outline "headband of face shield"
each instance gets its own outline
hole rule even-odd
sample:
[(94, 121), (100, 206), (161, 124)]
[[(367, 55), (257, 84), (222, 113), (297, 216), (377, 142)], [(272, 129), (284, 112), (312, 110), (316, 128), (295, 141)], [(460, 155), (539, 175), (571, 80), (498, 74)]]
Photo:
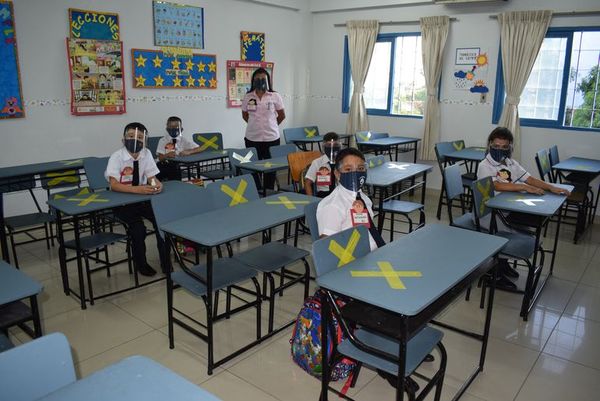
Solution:
[(134, 154), (141, 152), (145, 147), (146, 138), (147, 134), (146, 131), (139, 131), (136, 127), (135, 132), (135, 138), (127, 138), (127, 133), (123, 141), (124, 145), (129, 153)]
[(323, 148), (324, 150), (324, 154), (328, 157), (329, 161), (331, 164), (335, 163), (335, 162), (337, 155), (341, 149), (341, 145), (336, 141), (332, 140), (326, 143), (325, 143)]

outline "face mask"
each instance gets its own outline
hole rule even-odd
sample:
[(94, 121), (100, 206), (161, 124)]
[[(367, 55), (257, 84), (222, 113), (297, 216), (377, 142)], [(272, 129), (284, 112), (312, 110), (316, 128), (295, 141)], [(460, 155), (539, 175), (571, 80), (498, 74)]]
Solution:
[(132, 154), (137, 153), (141, 151), (143, 147), (143, 142), (136, 139), (125, 139), (124, 141), (124, 145), (127, 150)]
[(267, 82), (266, 78), (258, 78), (254, 80), (254, 85), (255, 89), (261, 91), (266, 92), (267, 90)]
[(511, 157), (512, 153), (510, 149), (498, 149), (491, 147), (489, 149), (490, 157), (491, 155), (492, 159), (499, 163), (502, 163), (505, 159), (509, 159)]
[(342, 186), (347, 189), (354, 192), (358, 192), (362, 188), (366, 181), (367, 175), (366, 171), (362, 172), (357, 171), (353, 172), (346, 172), (340, 173), (340, 177), (339, 181)]
[(335, 160), (341, 148), (341, 146), (337, 145), (324, 145), (324, 152), (325, 154), (329, 159), (331, 163), (335, 162)]
[(178, 128), (168, 128), (166, 129), (169, 135), (173, 138), (177, 138), (180, 134), (180, 132)]

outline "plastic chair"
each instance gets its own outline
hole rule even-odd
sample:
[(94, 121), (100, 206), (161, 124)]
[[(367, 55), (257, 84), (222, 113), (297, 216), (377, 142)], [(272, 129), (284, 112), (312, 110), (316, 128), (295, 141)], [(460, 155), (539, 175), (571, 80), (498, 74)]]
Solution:
[(312, 241), (314, 242), (320, 239), (318, 224), (317, 218), (316, 214), (319, 202), (314, 202), (316, 203), (311, 203), (305, 206), (305, 221), (309, 228)]
[(100, 158), (94, 157), (90, 157), (85, 159), (84, 160), (84, 168), (88, 183), (88, 185), (93, 191), (106, 190), (110, 187), (108, 182), (105, 177), (104, 173), (106, 169), (108, 163), (109, 157), (104, 157)]
[(285, 157), (292, 153), (296, 152), (297, 151), (297, 147), (293, 144), (282, 144), (284, 145), (279, 145), (269, 148), (269, 153), (270, 151), (271, 158)]
[(193, 140), (201, 149), (201, 151), (214, 151), (223, 150), (223, 140), (221, 132), (211, 132), (209, 133), (196, 133), (191, 136)]
[(248, 148), (228, 149), (228, 156), (232, 172), (234, 176), (238, 176), (242, 174), (248, 174), (249, 171), (243, 169), (243, 164), (249, 162), (258, 160), (257, 151), (254, 147)]
[[(459, 165), (451, 165), (443, 169), (443, 191), (446, 196), (446, 203), (448, 211), (448, 215), (451, 227), (453, 226), (470, 230), (476, 230), (473, 213), (469, 212), (467, 214), (464, 199), (464, 192), (463, 181), (461, 175), (461, 169)], [(458, 218), (454, 218), (453, 214), (454, 202), (460, 201), (460, 207), (462, 214)]]
[[(198, 163), (198, 174), (203, 176), (213, 181), (223, 179), (233, 175), (228, 163), (227, 163), (222, 159), (220, 160), (216, 159)], [(221, 132), (212, 132), (208, 133), (196, 133), (192, 135), (193, 141), (200, 147), (201, 151), (220, 151), (224, 150), (223, 138)]]
[(317, 151), (311, 151), (307, 152), (296, 152), (288, 154), (288, 165), (294, 191), (300, 193), (305, 193), (304, 188), (304, 176), (308, 168), (313, 161), (321, 156), (321, 153)]
[(31, 401), (36, 400), (76, 381), (74, 366), (69, 344), (63, 333), (53, 333), (0, 353), (0, 384), (2, 399), (14, 401)]
[[(456, 151), (464, 149), (465, 145), (464, 140), (456, 140), (458, 141), (446, 142), (440, 142), (434, 145), (438, 166), (442, 175), (445, 167), (455, 163), (451, 160), (447, 159), (447, 155)], [(468, 197), (465, 204), (469, 205), (471, 198), (470, 190), (472, 182), (476, 179), (476, 173), (466, 172), (468, 173), (461, 173), (463, 187), (467, 192)], [(442, 185), (442, 189), (439, 196), (436, 218), (439, 220), (441, 216), (441, 210), (444, 203), (444, 195), (445, 187), (443, 182)], [(464, 162), (455, 164), (461, 165), (465, 165), (465, 163)]]
[(151, 153), (154, 159), (157, 159), (158, 155), (157, 154), (158, 143), (162, 137), (158, 136), (154, 137), (148, 137), (147, 142), (147, 147), (148, 149)]
[[(342, 330), (345, 337), (333, 350), (331, 361), (336, 361), (344, 356), (356, 360), (361, 365), (366, 365), (395, 376), (398, 374), (398, 357), (400, 344), (394, 339), (360, 327), (352, 333), (331, 293), (326, 293), (327, 300)], [(408, 341), (406, 348), (405, 378), (409, 379), (418, 367), (437, 346), (441, 356), (440, 366), (430, 381), (436, 385), (435, 397), (436, 401), (440, 399), (447, 360), (446, 352), (442, 343), (443, 333), (439, 330), (426, 326)], [(334, 235), (323, 238), (313, 243), (312, 251), (315, 269), (317, 277), (321, 276), (338, 268), (339, 258), (330, 251), (330, 245), (334, 240), (339, 244), (347, 244), (352, 236), (359, 236), (353, 255), (356, 259), (370, 252), (368, 229), (363, 226), (348, 229)], [(415, 400), (416, 394), (408, 389), (409, 400)], [(360, 371), (356, 371), (353, 379), (354, 383)], [(428, 393), (433, 387), (426, 387)], [(424, 397), (423, 390), (419, 396)]]
[[(283, 131), (283, 132), (286, 143), (290, 144), (291, 143), (295, 144), (299, 149), (303, 151), (307, 151), (307, 142), (300, 142), (294, 141), (298, 139), (302, 139), (319, 136), (319, 130), (317, 126), (304, 126), (306, 127), (286, 128)], [(321, 152), (321, 143), (317, 141), (318, 148)], [(311, 150), (313, 150), (313, 143), (310, 143), (311, 147)]]
[[(386, 133), (380, 133), (368, 131), (360, 131), (355, 133), (355, 139), (358, 149), (362, 151), (365, 155), (366, 154), (372, 153), (377, 155), (383, 148), (371, 146), (367, 145), (369, 141), (376, 139), (388, 138), (390, 134)], [(392, 150), (390, 149), (386, 152), (384, 149), (384, 153), (387, 153), (391, 161), (392, 157)]]

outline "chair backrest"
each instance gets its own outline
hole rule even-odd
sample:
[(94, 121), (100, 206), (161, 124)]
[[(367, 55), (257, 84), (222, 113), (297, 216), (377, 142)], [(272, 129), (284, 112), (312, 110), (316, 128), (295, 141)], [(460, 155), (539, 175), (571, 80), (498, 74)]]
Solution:
[(288, 162), (290, 174), (291, 178), (294, 183), (301, 183), (302, 176), (302, 171), (306, 169), (313, 161), (321, 156), (321, 153), (317, 151), (308, 151), (306, 152), (296, 152), (288, 154)]
[[(315, 270), (317, 277), (321, 276), (342, 266), (370, 252), (369, 235), (368, 229), (361, 224), (360, 226), (350, 228), (330, 236), (318, 240), (313, 243), (312, 249), (312, 253)], [(353, 252), (343, 252), (353, 248)]]
[(456, 151), (464, 149), (465, 145), (464, 140), (459, 140), (455, 141), (443, 142), (436, 143), (434, 147), (438, 164), (442, 171), (447, 161), (446, 157), (447, 155)]
[(221, 132), (211, 132), (209, 133), (197, 133), (193, 134), (192, 138), (195, 143), (200, 147), (200, 151), (212, 151), (223, 150), (223, 140)]
[(389, 133), (380, 133), (369, 131), (359, 131), (355, 133), (355, 138), (356, 142), (367, 142), (374, 139), (386, 138), (389, 137)]
[(462, 176), (461, 169), (460, 165), (453, 165), (446, 167), (443, 171), (443, 175), (444, 187), (448, 200), (454, 200), (458, 198), (464, 191), (462, 181)]
[(1, 353), (0, 354), (0, 398), (13, 401), (26, 401), (35, 400), (44, 396), (76, 381), (75, 372), (70, 347), (66, 337), (61, 333), (53, 333), (36, 339)]
[(228, 149), (228, 156), (231, 168), (235, 175), (241, 174), (241, 169), (244, 163), (257, 160), (257, 150), (253, 147), (248, 148)]
[(385, 155), (379, 155), (377, 156), (367, 157), (367, 164), (368, 168), (372, 168), (383, 165), (386, 161), (386, 159)]
[(304, 126), (306, 127), (287, 128), (283, 130), (283, 132), (286, 143), (293, 143), (295, 139), (301, 139), (319, 136), (319, 131), (317, 126)]
[(88, 183), (88, 185), (91, 189), (95, 191), (100, 190), (104, 190), (109, 188), (109, 184), (105, 177), (104, 173), (106, 169), (108, 163), (109, 157), (105, 157), (99, 158), (95, 157), (92, 157), (84, 159), (84, 168)]
[(159, 142), (162, 137), (158, 136), (154, 137), (148, 137), (147, 142), (147, 147), (150, 152), (155, 160), (157, 157), (157, 152), (158, 144)]
[(553, 166), (559, 163), (560, 162), (559, 153), (557, 145), (554, 145), (549, 148), (549, 155), (550, 165)]
[(42, 188), (48, 191), (48, 190), (68, 187), (76, 187), (80, 185), (81, 181), (78, 169), (70, 169), (61, 171), (45, 173), (40, 175), (40, 179)]
[(34, 189), (36, 186), (36, 180), (35, 175), (28, 175), (16, 178), (0, 179), (0, 193), (13, 192), (24, 190)]
[(494, 186), (493, 181), (491, 176), (489, 176), (484, 178), (474, 181), (471, 185), (473, 196), (473, 209), (477, 224), (480, 219), (491, 213), (491, 209), (487, 207), (488, 200), (494, 197)]
[(296, 145), (289, 143), (291, 144), (286, 144), (274, 146), (269, 148), (269, 150), (271, 158), (285, 157), (291, 153), (295, 153), (298, 149)]
[(537, 152), (535, 157), (536, 163), (540, 177), (545, 182), (547, 177), (549, 182), (553, 181), (552, 171), (549, 157), (547, 149), (542, 149)]
[(317, 219), (316, 214), (319, 202), (314, 202), (316, 203), (311, 203), (305, 206), (304, 210), (305, 212), (305, 220), (308, 227), (310, 231), (311, 238), (313, 242), (319, 240), (320, 237), (319, 232)]
[(217, 208), (221, 208), (230, 207), (245, 203), (254, 200), (259, 199), (259, 194), (254, 180), (251, 174), (247, 174), (230, 178), (213, 183), (207, 186), (206, 189), (213, 205)]

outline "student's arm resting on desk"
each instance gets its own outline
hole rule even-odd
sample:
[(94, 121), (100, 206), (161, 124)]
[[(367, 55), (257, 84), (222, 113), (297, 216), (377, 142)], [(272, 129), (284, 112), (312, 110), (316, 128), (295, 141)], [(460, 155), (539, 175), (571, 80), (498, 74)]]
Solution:
[(556, 186), (531, 176), (527, 178), (526, 182), (528, 185), (549, 191), (555, 194), (559, 194), (568, 196), (570, 195), (570, 191)]
[(494, 181), (494, 190), (501, 192), (525, 192), (533, 194), (538, 194), (540, 195), (544, 193), (543, 189), (532, 186), (524, 183), (520, 183), (504, 182)]
[(115, 178), (111, 176), (110, 179), (110, 188), (112, 191), (119, 192), (139, 194), (156, 194), (162, 192), (162, 183), (154, 176), (149, 178), (147, 182), (152, 182), (153, 179), (156, 186), (146, 185), (141, 185), (137, 186), (127, 185), (121, 183)]

